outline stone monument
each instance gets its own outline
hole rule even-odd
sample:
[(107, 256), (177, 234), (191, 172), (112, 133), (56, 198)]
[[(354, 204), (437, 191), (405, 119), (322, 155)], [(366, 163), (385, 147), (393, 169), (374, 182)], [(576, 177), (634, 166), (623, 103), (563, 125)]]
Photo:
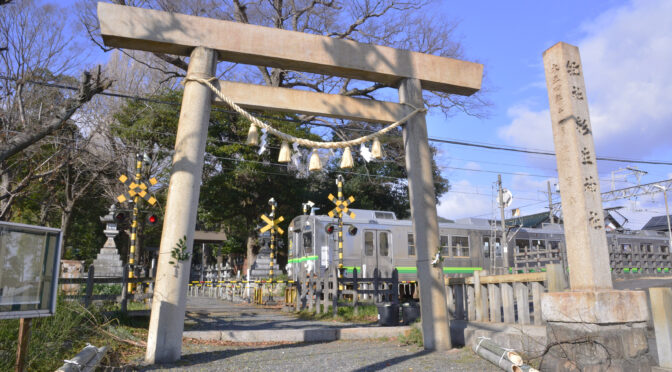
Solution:
[[(251, 277), (256, 278), (268, 278), (269, 274), (271, 259), (271, 250), (269, 244), (270, 240), (263, 238), (267, 237), (265, 236), (261, 238), (262, 246), (258, 253), (254, 262), (250, 267), (250, 273)], [(279, 273), (280, 271), (279, 265), (276, 262), (273, 267), (273, 272)]]
[(542, 317), (547, 323), (548, 346), (540, 370), (548, 371), (650, 371), (650, 366), (646, 355), (647, 349), (646, 324), (648, 317), (646, 294), (642, 291), (621, 291), (613, 289), (610, 268), (596, 160), (585, 87), (579, 51), (577, 47), (561, 42), (546, 50), (543, 55), (562, 203), (570, 284), (570, 291), (543, 293), (542, 298)]
[(119, 231), (115, 222), (115, 218), (116, 206), (112, 204), (107, 215), (100, 217), (101, 222), (107, 223), (104, 232), (107, 238), (107, 239), (93, 264), (95, 268), (94, 275), (96, 277), (122, 277), (123, 273), (123, 265), (115, 243), (114, 238), (118, 235)]

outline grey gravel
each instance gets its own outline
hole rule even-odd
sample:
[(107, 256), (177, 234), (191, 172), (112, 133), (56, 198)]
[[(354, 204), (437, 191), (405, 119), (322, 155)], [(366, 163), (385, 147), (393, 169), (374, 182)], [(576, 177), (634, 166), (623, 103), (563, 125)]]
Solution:
[(238, 346), (184, 343), (183, 348), (183, 358), (175, 364), (154, 365), (142, 367), (141, 371), (289, 371), (295, 372), (306, 371), (413, 371), (500, 371), (495, 366), (480, 358), (467, 348), (455, 349), (448, 352), (428, 352), (414, 345), (400, 346), (398, 342), (389, 340), (367, 340), (365, 341), (338, 341), (326, 343), (247, 346)]

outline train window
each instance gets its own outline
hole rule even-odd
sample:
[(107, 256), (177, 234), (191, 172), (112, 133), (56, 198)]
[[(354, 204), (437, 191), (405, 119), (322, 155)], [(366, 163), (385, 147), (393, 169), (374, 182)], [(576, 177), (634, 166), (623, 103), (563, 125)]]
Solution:
[(621, 251), (624, 253), (630, 253), (632, 252), (631, 245), (626, 243), (627, 244), (621, 244)]
[(668, 253), (669, 249), (669, 247), (664, 245), (661, 245), (660, 248), (660, 252), (663, 253)]
[(560, 241), (548, 241), (548, 248), (551, 250), (559, 250), (559, 247)]
[[(490, 257), (491, 251), (490, 243), (491, 239), (491, 237), (483, 237), (483, 253), (485, 258)], [(495, 254), (497, 257), (501, 257), (501, 255), (500, 238), (496, 238), (495, 243)]]
[(545, 250), (546, 248), (546, 243), (544, 240), (534, 239), (532, 241), (532, 250), (535, 251)]
[(366, 231), (364, 237), (364, 252), (365, 256), (373, 256), (374, 246), (374, 233), (371, 231)]
[(528, 251), (529, 241), (526, 239), (516, 239), (515, 244), (516, 242), (516, 253), (524, 253)]
[(415, 248), (414, 239), (414, 235), (409, 233), (408, 235), (407, 233), (408, 241), (408, 256), (414, 256), (416, 255)]
[(312, 243), (312, 232), (307, 232), (303, 233), (303, 246), (304, 254), (310, 254), (313, 252)]
[(451, 237), (453, 257), (467, 257), (470, 255), (469, 250), (469, 244), (468, 237), (453, 236)]
[(378, 240), (379, 248), (379, 255), (382, 256), (389, 256), (389, 233), (385, 232), (379, 232)]
[(640, 252), (651, 253), (652, 253), (652, 245), (647, 243), (643, 243), (641, 244), (640, 245)]
[(440, 238), (440, 251), (442, 256), (447, 257), (449, 256), (450, 252), (449, 241), (449, 237), (445, 235), (441, 235)]

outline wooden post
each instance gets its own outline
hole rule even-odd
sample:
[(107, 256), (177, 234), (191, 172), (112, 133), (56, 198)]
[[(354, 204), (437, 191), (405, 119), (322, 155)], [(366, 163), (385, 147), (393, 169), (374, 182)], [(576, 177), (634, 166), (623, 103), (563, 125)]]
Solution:
[[(181, 239), (186, 248), (184, 253), (191, 254), (193, 247), (193, 242), (208, 126), (211, 108), (212, 94), (208, 87), (198, 82), (186, 80), (178, 126), (165, 212), (159, 255), (154, 295), (150, 320), (145, 361), (151, 363), (173, 362), (180, 359), (186, 302), (186, 294), (191, 258), (171, 264), (175, 259), (171, 257), (171, 252)], [(202, 47), (195, 47), (191, 53), (187, 77), (215, 77), (217, 56), (214, 50)]]
[(516, 297), (517, 306), (518, 314), (518, 324), (530, 324), (529, 301), (529, 297), (528, 288), (526, 284), (522, 283), (514, 283), (514, 289)]
[(500, 285), (502, 301), (503, 313), (503, 319), (504, 323), (515, 323), (514, 300), (513, 289), (511, 283), (501, 283)]
[(533, 307), (534, 325), (542, 325), (541, 300), (541, 296), (543, 292), (543, 285), (538, 282), (531, 282), (532, 288)]
[(379, 273), (377, 268), (375, 268), (373, 274), (373, 278), (374, 296), (373, 294), (374, 303), (376, 303), (380, 302), (379, 298), (378, 297)]
[(28, 350), (29, 339), (30, 335), (30, 330), (31, 318), (21, 318), (20, 322), (18, 339), (17, 356), (15, 367), (15, 372), (23, 372), (26, 368), (25, 362)]
[(88, 273), (86, 285), (85, 297), (84, 301), (84, 305), (87, 309), (91, 304), (91, 299), (93, 294), (94, 280), (95, 269), (94, 264), (90, 265), (88, 269)]
[(313, 311), (314, 301), (314, 289), (315, 281), (313, 276), (311, 275), (308, 280), (308, 292), (307, 296), (308, 300), (308, 309), (309, 311)]
[(501, 294), (500, 289), (497, 284), (488, 284), (488, 293), (490, 309), (490, 322), (502, 322), (501, 307)]
[(473, 285), (474, 289), (475, 319), (477, 321), (484, 321), (485, 319), (484, 313), (487, 311), (483, 306), (482, 297), (481, 293), (482, 289), (480, 282), (480, 275), (479, 271), (475, 271), (473, 276), (474, 280), (474, 284)]
[(465, 284), (467, 287), (467, 321), (475, 321), (478, 319), (476, 314), (477, 314), (476, 310), (477, 304), (475, 293), (475, 286)]
[(449, 284), (450, 285), (446, 285), (446, 290), (447, 306), (449, 314), (449, 315), (453, 320), (455, 318), (456, 300), (454, 299), (453, 286)]
[(120, 303), (121, 310), (124, 314), (127, 310), (128, 285), (128, 279), (129, 265), (127, 264), (123, 266), (122, 281), (121, 304)]
[[(404, 124), (402, 133), (405, 151), (406, 168), (408, 176), (408, 185), (414, 236), (416, 246), (418, 279), (420, 283), (420, 298), (422, 313), (422, 324), (423, 344), (425, 349), (445, 351), (452, 348), (444, 286), (444, 277), (441, 264), (434, 268), (431, 264), (431, 258), (439, 246), (439, 235), (432, 165), (432, 155), (429, 147), (425, 115), (415, 115)], [(421, 84), (419, 80), (414, 78), (406, 78), (401, 80), (399, 87), (399, 97), (400, 103), (405, 103), (418, 108), (424, 107)]]
[(558, 264), (552, 264), (546, 265), (547, 287), (549, 292), (559, 292), (564, 290), (567, 288), (567, 284), (562, 265)]
[(301, 281), (298, 277), (295, 283), (296, 289), (296, 295), (294, 299), (294, 311), (298, 311), (302, 310), (300, 305), (302, 288)]
[(392, 275), (391, 286), (392, 286), (391, 291), (392, 303), (398, 305), (399, 303), (399, 284), (398, 275), (398, 271), (396, 268), (392, 271)]

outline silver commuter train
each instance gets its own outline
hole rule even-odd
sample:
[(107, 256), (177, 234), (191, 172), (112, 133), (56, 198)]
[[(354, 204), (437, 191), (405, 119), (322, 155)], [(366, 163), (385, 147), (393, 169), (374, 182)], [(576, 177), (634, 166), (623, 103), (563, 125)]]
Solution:
[[(356, 267), (360, 277), (371, 277), (377, 268), (383, 277), (389, 277), (394, 269), (398, 270), (400, 281), (417, 281), (416, 254), (411, 220), (398, 220), (393, 212), (351, 209), (356, 218), (343, 217), (343, 263), (348, 277)], [(477, 270), (490, 270), (494, 267), (502, 267), (501, 229), (491, 221), (484, 219), (467, 218), (448, 223), (439, 223), (440, 242), (444, 273), (453, 276), (471, 274)], [(304, 278), (309, 274), (316, 274), (320, 277), (327, 275), (332, 265), (338, 266), (337, 219), (322, 215), (302, 215), (294, 218), (289, 225), (288, 248), (289, 257), (286, 269), (293, 280)], [(608, 239), (612, 269), (618, 274), (631, 273), (668, 273), (672, 266), (667, 237), (664, 233), (649, 231), (633, 231), (621, 233), (608, 233)], [(543, 224), (541, 228), (511, 228), (507, 233), (510, 272), (526, 272), (542, 270), (547, 263), (561, 263), (566, 267), (565, 244), (563, 226), (558, 224)]]

